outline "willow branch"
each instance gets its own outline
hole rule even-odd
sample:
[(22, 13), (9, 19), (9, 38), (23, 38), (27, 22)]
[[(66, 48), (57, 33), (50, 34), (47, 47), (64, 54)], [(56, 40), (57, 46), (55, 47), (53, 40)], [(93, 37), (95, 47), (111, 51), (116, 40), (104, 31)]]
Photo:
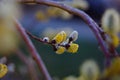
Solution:
[(29, 38), (21, 24), (16, 20), (15, 19), (16, 27), (17, 29), (25, 42), (27, 46), (27, 48), (28, 48), (30, 53), (36, 62), (39, 68), (45, 79), (46, 80), (52, 80), (43, 62), (40, 56), (37, 51), (32, 42)]
[[(55, 44), (51, 41), (52, 42), (42, 41), (44, 40), (31, 34), (30, 32), (26, 31), (27, 34), (32, 38), (42, 43), (51, 45), (52, 46), (54, 51), (56, 51), (56, 45), (53, 45)], [(66, 48), (67, 50), (68, 46), (62, 44), (58, 44), (58, 45)]]
[(42, 39), (35, 36), (30, 33), (31, 32), (26, 31), (27, 34), (34, 39), (42, 43), (51, 44), (50, 42), (46, 42), (42, 40)]
[(39, 80), (37, 76), (37, 73), (35, 69), (34, 64), (30, 61), (28, 59), (26, 55), (24, 55), (24, 53), (19, 50), (18, 51), (17, 49), (16, 54), (20, 59), (20, 60), (26, 64), (28, 68), (29, 73), (28, 71), (29, 75), (30, 73), (31, 79), (32, 80)]
[(42, 5), (46, 5), (56, 7), (64, 10), (70, 13), (78, 16), (83, 19), (93, 32), (97, 39), (101, 49), (105, 55), (106, 57), (110, 57), (109, 51), (105, 44), (104, 43), (103, 37), (104, 37), (107, 35), (102, 33), (104, 33), (102, 29), (98, 26), (96, 22), (84, 12), (81, 10), (71, 7), (61, 3), (53, 1), (47, 0), (37, 0), (35, 1), (22, 1), (22, 3), (34, 3)]

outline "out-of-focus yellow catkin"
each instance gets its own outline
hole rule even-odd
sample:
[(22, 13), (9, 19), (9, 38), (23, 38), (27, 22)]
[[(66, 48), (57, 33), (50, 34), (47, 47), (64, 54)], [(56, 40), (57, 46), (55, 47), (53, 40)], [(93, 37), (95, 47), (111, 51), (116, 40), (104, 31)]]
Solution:
[(76, 53), (78, 51), (79, 45), (74, 43), (71, 43), (69, 49), (68, 47), (67, 52), (74, 53)]
[(69, 76), (67, 77), (66, 77), (62, 80), (78, 80), (77, 77), (73, 76)]
[(54, 17), (58, 16), (59, 10), (58, 12), (58, 8), (53, 7), (49, 7), (49, 9), (48, 7), (46, 12), (49, 17), (52, 17), (50, 16)]
[(114, 76), (119, 75), (120, 71), (120, 57), (114, 59), (113, 60), (110, 66), (106, 68), (103, 75), (105, 78), (109, 78)]
[(47, 18), (46, 14), (42, 11), (37, 11), (35, 15), (36, 18), (41, 21), (47, 20)]
[(79, 8), (85, 10), (89, 8), (89, 5), (87, 1), (85, 0), (73, 0), (73, 2), (71, 4), (72, 7)]
[(60, 32), (52, 39), (55, 40), (57, 44), (61, 43), (62, 42), (66, 39), (66, 33), (63, 31)]
[(81, 75), (76, 79), (79, 80), (86, 80), (83, 75)]
[(61, 10), (60, 16), (61, 18), (66, 20), (72, 18), (72, 14), (71, 14), (66, 11)]
[(102, 21), (102, 27), (106, 33), (111, 34), (112, 33), (117, 34), (119, 32), (120, 28), (120, 20), (119, 13), (114, 9), (110, 9), (106, 10), (106, 11), (103, 16), (102, 19), (101, 23)]
[(116, 76), (112, 76), (110, 80), (120, 80), (120, 75), (114, 75)]
[(97, 80), (99, 76), (100, 72), (99, 71), (98, 65), (94, 62), (96, 61), (91, 60), (87, 60), (87, 61), (83, 63), (82, 67), (80, 69), (81, 74), (84, 78), (86, 80)]
[(20, 17), (21, 9), (19, 5), (16, 0), (1, 0), (0, 3), (0, 56), (1, 54), (3, 55), (5, 54), (6, 56), (6, 53), (10, 53), (16, 49), (18, 48), (19, 36), (18, 34), (14, 23), (15, 23), (14, 20), (14, 18), (17, 19)]
[(4, 77), (8, 71), (8, 69), (6, 65), (5, 64), (1, 64), (0, 62), (0, 78)]
[(88, 4), (87, 0), (62, 0), (64, 1), (60, 1), (60, 3), (66, 4), (71, 6), (77, 8), (81, 9), (86, 10), (89, 8), (89, 4)]
[(111, 43), (114, 47), (118, 47), (119, 43), (119, 39), (118, 35), (120, 28), (120, 22), (119, 13), (114, 9), (110, 9), (106, 10), (106, 11), (103, 16), (102, 19), (102, 27), (105, 32), (111, 37), (109, 38), (108, 38), (105, 40), (109, 43), (110, 41), (110, 45)]
[(17, 49), (19, 41), (19, 38), (16, 32), (8, 27), (0, 25), (0, 54), (8, 54), (15, 50), (16, 49)]
[(65, 52), (65, 47), (59, 46), (56, 52), (57, 54), (61, 54)]
[(61, 17), (63, 19), (69, 19), (73, 16), (72, 15), (65, 11), (59, 8), (51, 7), (50, 6), (47, 10), (47, 15), (50, 17)]
[(12, 19), (15, 18), (17, 19), (20, 18), (21, 14), (22, 10), (21, 12), (21, 7), (17, 1), (15, 0), (1, 0), (0, 3), (0, 18), (3, 18), (6, 22), (7, 20), (9, 24), (11, 20), (13, 23)]
[(112, 42), (112, 43), (114, 47), (118, 47), (119, 45), (119, 37), (117, 35), (113, 34), (112, 36), (111, 34)]

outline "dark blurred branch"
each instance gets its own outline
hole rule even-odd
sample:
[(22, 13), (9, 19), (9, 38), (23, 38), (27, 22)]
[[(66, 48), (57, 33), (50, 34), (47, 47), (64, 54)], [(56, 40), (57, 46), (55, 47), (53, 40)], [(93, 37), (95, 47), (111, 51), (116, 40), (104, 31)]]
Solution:
[(78, 16), (83, 19), (93, 32), (97, 39), (101, 49), (104, 53), (106, 57), (110, 57), (109, 51), (104, 42), (103, 37), (105, 38), (107, 35), (106, 34), (102, 34), (104, 33), (102, 29), (98, 26), (96, 22), (84, 12), (81, 10), (68, 6), (64, 4), (62, 4), (58, 2), (47, 0), (38, 0), (34, 1), (23, 1), (20, 3), (34, 3), (42, 5), (46, 5), (60, 8), (70, 13)]
[(28, 48), (30, 53), (36, 62), (39, 68), (45, 79), (46, 80), (52, 80), (43, 62), (40, 56), (37, 51), (32, 42), (29, 38), (25, 30), (20, 23), (16, 20), (15, 19), (16, 27), (17, 29), (20, 34), (25, 42), (27, 46), (27, 48)]
[(28, 68), (29, 73), (28, 71), (29, 75), (30, 73), (31, 80), (39, 80), (37, 76), (37, 73), (35, 68), (34, 65), (31, 60), (30, 61), (26, 55), (24, 55), (24, 53), (19, 50), (18, 51), (17, 49), (16, 54), (20, 59), (20, 60), (26, 64)]

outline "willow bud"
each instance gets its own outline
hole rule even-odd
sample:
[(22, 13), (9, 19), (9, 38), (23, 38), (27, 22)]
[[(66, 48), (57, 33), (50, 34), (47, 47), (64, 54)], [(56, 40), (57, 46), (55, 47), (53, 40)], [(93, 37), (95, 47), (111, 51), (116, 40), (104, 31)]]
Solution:
[(77, 31), (73, 31), (70, 35), (69, 37), (70, 41), (76, 41), (78, 38), (78, 32)]
[(48, 37), (44, 37), (43, 40), (45, 42), (49, 42), (49, 38)]

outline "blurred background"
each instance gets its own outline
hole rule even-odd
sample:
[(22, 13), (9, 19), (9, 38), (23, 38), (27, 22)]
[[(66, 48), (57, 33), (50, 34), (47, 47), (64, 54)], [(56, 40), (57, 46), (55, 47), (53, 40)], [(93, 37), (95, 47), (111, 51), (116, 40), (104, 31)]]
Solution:
[[(61, 55), (56, 54), (52, 49), (52, 47), (44, 44), (32, 39), (43, 60), (44, 61), (47, 68), (51, 75), (51, 76), (55, 77), (59, 77), (62, 78), (67, 76), (72, 75), (78, 76), (79, 72), (80, 65), (86, 60), (91, 59), (95, 60), (98, 64), (101, 69), (105, 66), (103, 66), (104, 62), (104, 56), (102, 52), (100, 51), (99, 46), (97, 43), (97, 41), (94, 35), (90, 29), (84, 22), (83, 20), (82, 20), (78, 17), (74, 15), (71, 16), (73, 17), (63, 18), (67, 16), (66, 15), (61, 17), (61, 16), (56, 17), (52, 16), (48, 18), (50, 19), (40, 19), (42, 20), (36, 19), (36, 14), (41, 10), (45, 12), (45, 9), (47, 9), (51, 6), (37, 5), (33, 5), (25, 4), (27, 5), (22, 5), (23, 9), (23, 16), (21, 20), (20, 20), (25, 29), (27, 30), (36, 36), (43, 38), (43, 37), (53, 35), (58, 32), (63, 30), (67, 32), (68, 32), (68, 36), (73, 30), (75, 30), (79, 32), (79, 39), (74, 43), (78, 43), (79, 45), (79, 51), (75, 54), (65, 53)], [(105, 10), (112, 7), (113, 8), (117, 9), (119, 12), (119, 5), (120, 1), (118, 0), (81, 0), (80, 4), (73, 4), (76, 5), (81, 5), (80, 7), (76, 7), (83, 10), (89, 15), (99, 24), (100, 24), (101, 20), (101, 18)], [(56, 1), (60, 1), (64, 3), (71, 2), (72, 2), (72, 0), (54, 0)], [(78, 0), (74, 0), (75, 3)]]
[[(101, 70), (103, 69), (104, 65), (104, 56), (100, 49), (97, 41), (93, 33), (88, 26), (82, 19), (77, 16), (69, 14), (61, 10), (48, 6), (33, 4), (22, 4), (22, 11), (23, 9), (22, 15), (20, 19), (20, 21), (24, 28), (31, 33), (36, 36), (41, 38), (45, 37), (49, 37), (52, 39), (55, 35), (57, 33), (61, 31), (65, 31), (68, 35), (68, 37), (70, 33), (75, 30), (78, 31), (79, 35), (79, 37), (77, 41), (75, 43), (79, 44), (79, 49), (77, 53), (75, 54), (73, 54), (65, 52), (64, 54), (60, 55), (56, 54), (55, 52), (50, 45), (47, 45), (39, 42), (31, 38), (35, 46), (42, 58), (51, 76), (54, 77), (63, 78), (70, 75), (78, 76), (79, 74), (80, 65), (85, 61), (91, 59), (97, 62), (97, 63)], [(120, 8), (120, 0), (53, 0), (55, 1), (59, 1), (62, 3), (64, 3), (79, 9), (81, 9), (87, 13), (89, 15), (99, 24), (101, 24), (101, 19), (106, 9), (110, 8), (114, 8), (115, 9), (119, 12)], [(15, 55), (13, 55), (9, 57), (10, 62), (14, 62), (19, 65), (23, 63), (18, 59), (17, 59)], [(28, 53), (25, 47), (24, 43), (21, 44), (21, 49), (26, 53)]]
[[(46, 36), (48, 34), (53, 35), (51, 34), (56, 34), (52, 32), (55, 32), (57, 30), (59, 31), (64, 30), (70, 33), (71, 32), (74, 30), (77, 30), (79, 33), (79, 38), (76, 43), (80, 44), (79, 45), (79, 51), (75, 54), (65, 53), (61, 55), (56, 54), (49, 45), (46, 45), (37, 41), (33, 40), (34, 43), (42, 58), (45, 63), (48, 70), (52, 76), (60, 77), (64, 77), (70, 75), (78, 75), (79, 73), (79, 67), (84, 60), (89, 59), (94, 59), (97, 61), (99, 61), (99, 65), (104, 64), (102, 63), (104, 58), (104, 56), (103, 55), (98, 48), (97, 42), (94, 36), (94, 35), (87, 25), (79, 18), (77, 16), (73, 16), (73, 17), (68, 19), (64, 19), (60, 17), (58, 17), (54, 18), (54, 17), (49, 19), (49, 21), (40, 21), (35, 19), (35, 15), (37, 11), (41, 10), (41, 7), (46, 8), (46, 6), (32, 5), (23, 5), (23, 10), (24, 14), (22, 19), (21, 22), (25, 28), (26, 29), (35, 35), (41, 37), (42, 35), (42, 37)], [(88, 10), (84, 10), (90, 15), (94, 18), (98, 20), (99, 19), (100, 19), (101, 14), (101, 10), (103, 14), (104, 9), (103, 7), (105, 6), (101, 0), (97, 0), (95, 1), (91, 0), (87, 0), (90, 2), (88, 2), (89, 6)], [(103, 67), (102, 65), (101, 67)], [(46, 35), (45, 34), (46, 32)]]

